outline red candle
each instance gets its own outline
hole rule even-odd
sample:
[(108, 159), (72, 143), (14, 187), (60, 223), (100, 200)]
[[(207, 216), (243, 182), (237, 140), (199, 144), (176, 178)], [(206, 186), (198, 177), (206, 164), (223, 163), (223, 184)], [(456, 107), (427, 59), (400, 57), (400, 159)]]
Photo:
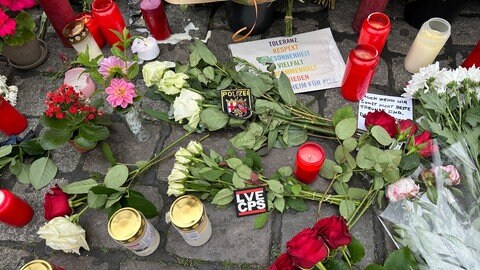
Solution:
[(309, 184), (313, 182), (317, 177), (323, 164), (325, 159), (325, 155), (324, 150), (321, 146), (315, 143), (311, 142), (307, 142), (302, 145), (299, 148), (296, 155), (296, 160), (295, 164), (294, 173), (297, 179), (302, 182)]
[(0, 189), (0, 222), (2, 222), (12, 226), (21, 227), (26, 225), (32, 220), (33, 216), (33, 210), (28, 203), (18, 197), (9, 191), (4, 189)]
[(92, 4), (92, 14), (95, 19), (97, 19), (100, 29), (107, 43), (111, 46), (120, 41), (120, 39), (112, 30), (119, 32), (121, 34), (126, 26), (124, 20), (120, 11), (116, 3), (111, 0), (94, 0)]
[(69, 47), (73, 47), (68, 41), (63, 35), (62, 32), (65, 26), (74, 19), (75, 15), (73, 9), (68, 0), (39, 0), (40, 5), (45, 12), (49, 20), (56, 32), (58, 37), (60, 38), (64, 46)]
[(372, 45), (364, 44), (360, 44), (350, 51), (349, 57), (348, 57), (344, 74), (341, 86), (341, 93), (344, 99), (355, 102), (357, 102), (365, 96), (367, 92), (379, 59), (377, 50)]
[(462, 64), (462, 67), (468, 68), (473, 66), (474, 64), (476, 68), (477, 67), (480, 67), (480, 40), (479, 40), (476, 46)]
[(358, 6), (352, 23), (352, 27), (355, 32), (359, 32), (362, 25), (364, 21), (367, 17), (370, 14), (374, 12), (383, 12), (388, 4), (389, 0), (360, 0), (360, 2)]
[(357, 44), (368, 44), (374, 46), (377, 50), (380, 56), (383, 49), (391, 29), (390, 19), (386, 14), (379, 12), (374, 12), (369, 15), (364, 21), (361, 29)]
[(8, 136), (17, 135), (24, 131), (27, 126), (27, 119), (20, 113), (8, 102), (0, 95), (0, 131)]
[(98, 23), (96, 19), (88, 12), (82, 12), (75, 17), (76, 20), (82, 20), (97, 44), (100, 48), (104, 47), (105, 43), (105, 40), (103, 36)]
[(148, 28), (152, 36), (157, 40), (162, 40), (166, 39), (171, 36), (171, 31), (167, 17), (164, 10), (163, 1), (161, 0), (143, 0), (140, 5), (142, 14)]

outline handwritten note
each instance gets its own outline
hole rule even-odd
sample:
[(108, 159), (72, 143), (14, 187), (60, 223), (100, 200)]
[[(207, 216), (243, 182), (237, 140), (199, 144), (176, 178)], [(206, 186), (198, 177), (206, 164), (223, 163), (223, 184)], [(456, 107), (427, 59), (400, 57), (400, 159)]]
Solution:
[(332, 35), (330, 28), (326, 28), (317, 31), (309, 32), (288, 37), (281, 37), (234, 44), (229, 45), (232, 55), (246, 60), (266, 72), (266, 63), (274, 63), (276, 66), (276, 72), (277, 78), (283, 71), (289, 78), (293, 89), (295, 93), (299, 93), (338, 87), (340, 86), (345, 67), (345, 64)]
[(363, 99), (359, 101), (358, 120), (358, 129), (366, 130), (365, 123), (365, 115), (369, 112), (377, 110), (383, 110), (389, 114), (397, 119), (413, 119), (413, 109), (412, 100), (408, 98), (389, 96), (373, 94), (367, 94)]

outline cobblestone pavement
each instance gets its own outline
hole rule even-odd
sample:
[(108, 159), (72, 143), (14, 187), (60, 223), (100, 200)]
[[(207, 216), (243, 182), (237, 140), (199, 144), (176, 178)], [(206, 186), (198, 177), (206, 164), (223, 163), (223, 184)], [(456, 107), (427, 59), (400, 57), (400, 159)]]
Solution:
[[(192, 247), (186, 244), (172, 227), (165, 223), (165, 214), (173, 199), (166, 196), (166, 178), (174, 161), (170, 160), (147, 172), (137, 183), (135, 187), (154, 203), (162, 214), (150, 221), (160, 231), (161, 239), (160, 247), (151, 256), (139, 257), (124, 249), (113, 241), (107, 233), (107, 214), (102, 212), (91, 211), (81, 218), (80, 224), (85, 228), (91, 251), (82, 250), (80, 256), (52, 250), (35, 234), (43, 222), (43, 198), (47, 188), (38, 191), (16, 182), (15, 178), (6, 171), (1, 174), (0, 187), (10, 189), (34, 206), (35, 214), (33, 221), (24, 228), (16, 228), (0, 225), (0, 269), (14, 269), (33, 259), (40, 258), (70, 270), (89, 269), (102, 270), (153, 269), (176, 270), (201, 269), (266, 269), (270, 262), (284, 249), (286, 241), (303, 228), (312, 226), (316, 217), (317, 205), (311, 202), (308, 212), (287, 212), (270, 219), (264, 229), (252, 230), (254, 217), (236, 218), (232, 207), (220, 208), (205, 204), (214, 230), (211, 239), (202, 247)], [(47, 92), (55, 89), (62, 83), (45, 75), (50, 71), (57, 70), (62, 66), (60, 55), (65, 54), (71, 61), (75, 56), (75, 50), (63, 47), (50, 27), (45, 38), (49, 51), (49, 58), (35, 70), (22, 71), (11, 68), (3, 57), (0, 62), (0, 73), (9, 77), (9, 83), (19, 87), (17, 108), (29, 118), (29, 129), (39, 132), (38, 118), (44, 110), (44, 99)], [(392, 29), (370, 89), (373, 94), (399, 95), (403, 86), (412, 76), (403, 68), (404, 58), (418, 31), (403, 20), (403, 9), (406, 1), (391, 1), (385, 10), (392, 20)], [(207, 44), (223, 63), (230, 57), (227, 45), (231, 43), (231, 33), (229, 29), (223, 3), (192, 6), (183, 11), (176, 5), (165, 5), (172, 31), (179, 34), (190, 21), (199, 29), (189, 33), (203, 40), (211, 30), (211, 36)], [(359, 0), (337, 0), (335, 9), (328, 11), (310, 3), (296, 3), (294, 15), (294, 34), (330, 27), (344, 60), (350, 50), (355, 46), (357, 35), (350, 26)], [(127, 163), (148, 159), (165, 145), (182, 135), (184, 131), (179, 127), (151, 121), (147, 125), (153, 135), (146, 143), (137, 143), (119, 119), (114, 119), (115, 123), (111, 127), (111, 135), (107, 140), (118, 160)], [(472, 49), (480, 37), (480, 1), (470, 1), (453, 23), (451, 37), (437, 58), (443, 66), (457, 67)], [(52, 184), (69, 182), (82, 179), (95, 172), (105, 173), (109, 165), (99, 148), (84, 154), (78, 153), (68, 145), (54, 151), (52, 157), (60, 170)], [(386, 254), (393, 249), (393, 245), (385, 235), (374, 210), (366, 213), (353, 230), (353, 235), (363, 243), (366, 249), (366, 256), (361, 266), (374, 262), (383, 262)], [(312, 108), (330, 118), (336, 109), (349, 104), (340, 97), (339, 88), (297, 95), (304, 103), (312, 102)], [(293, 166), (296, 147), (282, 150), (276, 149), (262, 159), (267, 175), (282, 166)], [(161, 45), (160, 60), (181, 61), (185, 62), (188, 58), (187, 41), (174, 45)], [(213, 132), (203, 144), (220, 152), (226, 148), (234, 131)], [(284, 30), (283, 13), (278, 9), (273, 26), (263, 35), (253, 37), (249, 40), (282, 36)], [(166, 111), (169, 107), (163, 103), (145, 98), (141, 107)], [(319, 178), (311, 187), (320, 190), (326, 188), (327, 182)], [(320, 141), (331, 157), (335, 145), (329, 142)], [(332, 215), (337, 209), (325, 207), (322, 211), (322, 216)], [(126, 10), (124, 1), (118, 1), (122, 10)]]

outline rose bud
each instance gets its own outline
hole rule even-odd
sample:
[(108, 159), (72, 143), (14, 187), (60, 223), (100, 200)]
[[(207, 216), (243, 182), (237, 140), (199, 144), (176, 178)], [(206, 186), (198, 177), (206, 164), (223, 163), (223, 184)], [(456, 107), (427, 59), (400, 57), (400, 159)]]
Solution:
[(56, 217), (58, 217), (72, 214), (72, 210), (69, 204), (69, 196), (58, 187), (58, 185), (53, 186), (45, 195), (44, 208), (44, 216), (46, 220), (50, 220)]
[(389, 135), (393, 138), (397, 135), (397, 128), (396, 119), (381, 109), (380, 111), (375, 111), (367, 113), (365, 117), (365, 125), (368, 129), (373, 126), (380, 126), (386, 130)]

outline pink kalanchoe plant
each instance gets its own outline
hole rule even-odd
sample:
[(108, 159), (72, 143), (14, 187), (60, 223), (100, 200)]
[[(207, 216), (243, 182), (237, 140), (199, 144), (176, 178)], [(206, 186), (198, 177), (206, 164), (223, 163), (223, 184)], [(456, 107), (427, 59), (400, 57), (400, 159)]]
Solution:
[(135, 101), (132, 99), (137, 96), (135, 90), (135, 85), (123, 78), (119, 79), (114, 77), (111, 81), (109, 86), (104, 90), (107, 94), (107, 102), (113, 107), (120, 107), (124, 109)]

